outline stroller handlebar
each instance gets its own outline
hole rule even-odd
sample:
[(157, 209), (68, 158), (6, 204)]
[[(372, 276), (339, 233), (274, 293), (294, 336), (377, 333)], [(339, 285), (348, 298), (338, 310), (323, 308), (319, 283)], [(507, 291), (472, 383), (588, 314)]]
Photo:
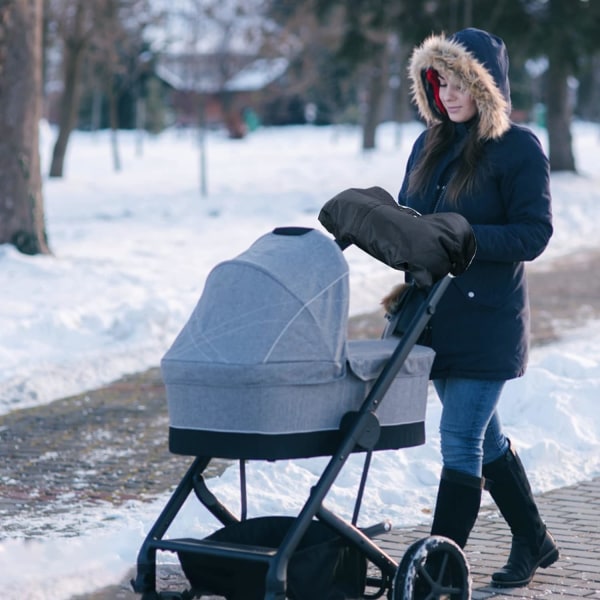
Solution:
[(393, 268), (410, 273), (419, 287), (429, 287), (446, 275), (459, 275), (469, 267), (476, 252), (476, 242), (472, 228), (462, 215), (451, 212), (422, 215), (412, 209), (399, 205), (388, 192), (378, 186), (364, 189), (352, 188), (343, 191), (328, 201), (322, 208), (318, 217), (321, 224), (333, 235), (342, 250), (353, 243), (375, 258)]

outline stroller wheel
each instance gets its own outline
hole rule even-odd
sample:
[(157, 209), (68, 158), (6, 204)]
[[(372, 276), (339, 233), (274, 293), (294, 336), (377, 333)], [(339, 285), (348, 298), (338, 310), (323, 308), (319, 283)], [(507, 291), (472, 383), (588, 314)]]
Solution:
[(469, 600), (471, 596), (469, 568), (464, 554), (459, 546), (450, 539), (440, 536), (430, 536), (414, 543), (408, 548), (401, 561), (393, 581), (393, 600)]

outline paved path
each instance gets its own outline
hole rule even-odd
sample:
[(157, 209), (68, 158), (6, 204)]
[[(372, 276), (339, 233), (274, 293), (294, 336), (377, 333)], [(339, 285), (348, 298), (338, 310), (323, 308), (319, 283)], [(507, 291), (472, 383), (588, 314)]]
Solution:
[[(167, 419), (163, 385), (157, 368), (144, 373), (130, 376), (101, 389), (32, 409), (17, 411), (0, 417), (0, 516), (0, 537), (44, 535), (38, 529), (39, 517), (50, 516), (107, 501), (117, 506), (131, 498), (149, 499), (174, 486), (188, 466), (189, 458), (171, 455), (166, 446)], [(600, 542), (597, 519), (600, 515), (600, 482), (594, 481), (569, 488), (554, 491), (540, 498), (541, 510), (563, 550), (563, 556), (557, 565), (541, 572), (529, 588), (508, 592), (486, 587), (491, 572), (502, 565), (508, 552), (509, 536), (505, 526), (493, 511), (483, 510), (467, 551), (474, 579), (473, 598), (537, 598), (570, 597), (600, 598)], [(600, 255), (599, 251), (565, 258), (552, 265), (552, 271), (533, 271), (530, 276), (534, 344), (542, 344), (557, 339), (563, 331), (582, 324), (589, 318), (600, 318)], [(428, 534), (425, 526), (408, 531), (392, 532), (384, 541), (392, 555), (401, 556), (409, 543)], [(382, 327), (381, 312), (352, 320), (350, 333), (353, 338), (379, 336)], [(105, 590), (72, 600), (115, 600), (136, 598), (125, 581)], [(180, 583), (179, 573), (160, 573), (163, 584)], [(27, 531), (22, 528), (27, 519), (32, 523)], [(20, 518), (17, 532), (14, 517), (17, 513)], [(224, 465), (217, 463), (212, 466), (217, 472)], [(43, 518), (44, 528), (48, 528), (48, 518)], [(57, 531), (62, 519), (55, 519)], [(66, 535), (74, 533), (60, 530)]]
[[(537, 497), (540, 511), (553, 534), (561, 550), (561, 558), (548, 569), (539, 569), (533, 581), (528, 587), (505, 590), (489, 586), (490, 574), (504, 564), (510, 548), (510, 532), (500, 514), (493, 508), (482, 509), (466, 548), (466, 553), (473, 579), (472, 594), (473, 600), (493, 598), (513, 598), (540, 599), (600, 598), (600, 478), (575, 485), (558, 489)], [(402, 556), (407, 544), (429, 534), (427, 527), (421, 526), (407, 532), (403, 531), (392, 532), (388, 537), (389, 542), (388, 551), (396, 557)]]
[[(600, 478), (552, 491), (537, 497), (540, 511), (561, 549), (561, 558), (548, 569), (539, 569), (533, 581), (528, 587), (507, 590), (491, 587), (489, 583), (491, 573), (503, 565), (508, 554), (510, 545), (510, 533), (503, 519), (495, 509), (487, 507), (482, 509), (467, 546), (466, 553), (472, 576), (472, 600), (511, 598), (546, 600), (556, 598), (565, 600), (577, 598), (600, 598)], [(378, 545), (396, 560), (400, 560), (411, 543), (429, 535), (428, 525), (422, 525), (414, 528), (394, 530), (377, 541)], [(131, 591), (127, 580), (119, 585), (99, 591), (95, 594), (78, 597), (72, 600), (134, 600), (140, 597)], [(164, 590), (181, 591), (186, 588), (186, 582), (180, 572), (172, 567), (159, 567), (157, 589)]]

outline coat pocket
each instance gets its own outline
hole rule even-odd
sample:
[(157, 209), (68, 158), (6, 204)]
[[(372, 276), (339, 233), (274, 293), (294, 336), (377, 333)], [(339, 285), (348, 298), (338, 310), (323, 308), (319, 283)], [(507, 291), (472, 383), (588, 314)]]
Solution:
[(521, 263), (495, 263), (488, 262), (473, 264), (468, 271), (455, 279), (453, 283), (467, 302), (472, 302), (478, 305), (491, 308), (499, 308), (513, 302), (523, 302), (522, 298), (525, 290), (524, 271)]

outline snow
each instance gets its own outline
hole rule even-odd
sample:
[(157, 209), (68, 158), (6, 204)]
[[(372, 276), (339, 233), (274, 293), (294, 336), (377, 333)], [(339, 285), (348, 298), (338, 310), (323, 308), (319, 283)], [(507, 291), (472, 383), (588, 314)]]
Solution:
[(242, 70), (231, 78), (225, 86), (228, 91), (257, 91), (270, 84), (282, 75), (288, 69), (289, 61), (285, 58), (282, 57), (273, 59), (259, 59)]
[[(214, 265), (245, 250), (256, 238), (280, 225), (301, 225), (322, 229), (317, 219), (320, 206), (345, 188), (378, 185), (396, 195), (410, 147), (421, 126), (416, 123), (400, 127), (388, 123), (378, 130), (378, 150), (360, 152), (360, 131), (352, 127), (296, 127), (259, 129), (244, 140), (230, 140), (217, 131), (207, 137), (208, 197), (201, 197), (197, 137), (189, 131), (169, 131), (157, 137), (144, 137), (141, 155), (136, 134), (120, 133), (123, 170), (113, 172), (108, 134), (75, 132), (70, 144), (65, 178), (44, 180), (47, 228), (53, 256), (27, 257), (7, 245), (0, 246), (0, 288), (4, 290), (0, 313), (0, 414), (39, 405), (106, 384), (122, 375), (156, 367), (200, 296), (207, 275)], [(556, 343), (533, 350), (527, 375), (507, 385), (499, 408), (507, 431), (518, 447), (537, 493), (600, 475), (600, 423), (597, 399), (600, 391), (600, 322), (592, 322)], [(52, 523), (41, 515), (37, 535), (18, 535), (19, 523), (11, 516), (10, 537), (0, 533), (0, 586), (6, 599), (61, 600), (118, 582), (133, 566), (143, 538), (166, 501), (166, 495), (151, 503), (131, 502), (116, 508), (107, 504), (56, 515)], [(396, 526), (414, 525), (430, 518), (440, 470), (437, 427), (441, 408), (432, 392), (428, 402), (426, 445), (401, 451), (375, 453), (359, 524), (368, 525), (388, 517)], [(600, 176), (597, 155), (600, 137), (597, 125), (574, 124), (574, 150), (581, 175), (555, 174), (552, 183), (556, 232), (545, 254), (529, 268), (550, 270), (553, 260), (570, 253), (599, 247)], [(293, 514), (304, 501), (327, 459), (248, 465), (249, 515)], [(403, 276), (352, 247), (344, 253), (350, 265), (351, 315), (373, 311), (388, 288)], [(362, 463), (359, 457), (350, 459), (327, 498), (326, 505), (342, 516), (349, 517)], [(202, 537), (216, 526), (203, 511), (188, 505), (169, 534)], [(239, 505), (237, 468), (231, 467), (211, 483), (213, 491), (236, 511)], [(45, 173), (55, 132), (43, 125), (41, 140)], [(537, 130), (545, 145), (545, 132)]]

